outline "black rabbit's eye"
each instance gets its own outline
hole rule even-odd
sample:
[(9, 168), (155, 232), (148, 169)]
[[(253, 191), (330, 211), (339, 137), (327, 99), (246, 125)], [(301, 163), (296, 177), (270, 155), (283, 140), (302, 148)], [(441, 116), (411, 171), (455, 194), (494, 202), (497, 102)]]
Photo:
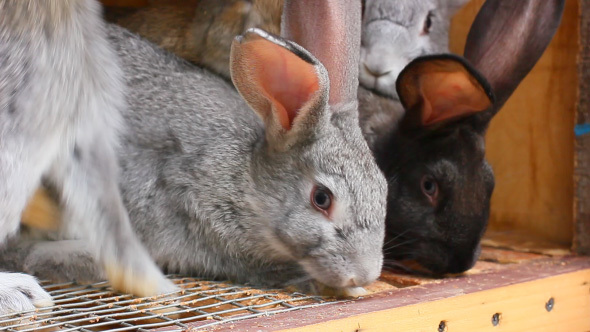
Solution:
[(430, 176), (424, 176), (421, 181), (421, 187), (422, 191), (428, 198), (432, 200), (435, 199), (438, 193), (438, 186), (436, 181)]
[(325, 214), (329, 214), (329, 211), (333, 201), (333, 196), (331, 192), (327, 188), (319, 186), (315, 186), (312, 191), (311, 196), (312, 205), (319, 211)]
[(430, 31), (432, 24), (432, 19), (433, 13), (431, 12), (429, 12), (425, 20), (423, 28), (423, 34), (428, 34)]

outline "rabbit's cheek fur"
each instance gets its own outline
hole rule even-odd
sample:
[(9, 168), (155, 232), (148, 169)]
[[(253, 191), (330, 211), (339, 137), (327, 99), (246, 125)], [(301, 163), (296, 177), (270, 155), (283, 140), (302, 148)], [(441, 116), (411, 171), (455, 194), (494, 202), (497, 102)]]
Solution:
[[(298, 261), (299, 263), (312, 278), (330, 286), (340, 288), (364, 286), (371, 283), (379, 277), (383, 262), (382, 255), (376, 252), (369, 252), (359, 251), (356, 247), (348, 250), (344, 244), (347, 244), (336, 239), (324, 240), (324, 243), (321, 249), (314, 249), (310, 251), (307, 257)], [(365, 244), (361, 242), (359, 245)]]

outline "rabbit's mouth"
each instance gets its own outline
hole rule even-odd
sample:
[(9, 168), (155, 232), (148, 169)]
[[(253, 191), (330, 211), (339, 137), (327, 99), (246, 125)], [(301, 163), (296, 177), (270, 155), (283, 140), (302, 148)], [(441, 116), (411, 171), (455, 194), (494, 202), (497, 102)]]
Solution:
[(340, 288), (362, 287), (370, 284), (376, 280), (380, 275), (382, 264), (382, 260), (373, 260), (369, 259), (365, 260), (359, 260), (355, 262), (356, 264), (347, 263), (347, 259), (341, 257), (335, 261), (335, 255), (327, 255), (325, 259), (309, 258), (299, 260), (299, 263), (308, 274), (315, 280), (329, 287)]
[(394, 272), (399, 273), (406, 273), (426, 277), (438, 277), (433, 272), (425, 267), (419, 262), (415, 260), (411, 259), (406, 259), (402, 260), (396, 260), (388, 261), (387, 259), (384, 265), (384, 269)]
[(463, 273), (473, 267), (477, 261), (480, 253), (480, 247), (479, 243), (464, 247), (451, 247), (445, 244), (430, 240), (417, 241), (411, 245), (403, 246), (392, 252), (386, 252), (386, 258), (384, 266), (389, 269), (411, 273), (417, 275), (432, 277), (440, 277)]

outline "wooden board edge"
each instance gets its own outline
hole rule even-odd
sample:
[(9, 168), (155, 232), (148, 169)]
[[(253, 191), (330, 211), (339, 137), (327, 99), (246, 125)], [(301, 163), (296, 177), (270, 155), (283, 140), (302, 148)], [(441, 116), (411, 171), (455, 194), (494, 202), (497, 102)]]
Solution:
[[(460, 327), (462, 323), (455, 312), (462, 312), (468, 321), (472, 321), (471, 316), (476, 314), (480, 315), (492, 308), (500, 313), (505, 312), (504, 317), (511, 317), (507, 321), (523, 321), (522, 313), (510, 314), (501, 306), (507, 303), (517, 311), (528, 306), (538, 305), (539, 300), (547, 301), (552, 297), (562, 303), (583, 303), (584, 316), (590, 325), (590, 317), (590, 257), (565, 257), (560, 259), (543, 259), (524, 264), (517, 264), (512, 268), (460, 278), (447, 279), (436, 283), (384, 292), (362, 299), (263, 317), (242, 320), (209, 328), (206, 331), (317, 331), (322, 330), (355, 331), (361, 323), (361, 332), (370, 326), (372, 330), (381, 331), (385, 326), (387, 317), (391, 317), (390, 323), (405, 319), (410, 332), (422, 328), (411, 324), (430, 324), (433, 320), (423, 320), (426, 314), (433, 319), (452, 321)], [(578, 324), (581, 319), (579, 309), (571, 310), (573, 316), (567, 319)], [(563, 317), (552, 315), (548, 323), (560, 322)], [(396, 331), (402, 331), (402, 325), (388, 325), (387, 330), (394, 327)], [(202, 323), (188, 324), (192, 329), (197, 330)], [(463, 331), (454, 327), (453, 331)], [(437, 331), (430, 328), (425, 330)], [(524, 293), (519, 289), (526, 289)], [(495, 303), (496, 307), (490, 305)]]
[(282, 329), (280, 320), (275, 320), (275, 327), (271, 329), (284, 332), (329, 331), (443, 331), (468, 332), (475, 331), (568, 331), (573, 332), (590, 330), (590, 269), (583, 270), (527, 282), (435, 301), (368, 313), (341, 319), (337, 318), (311, 325)]

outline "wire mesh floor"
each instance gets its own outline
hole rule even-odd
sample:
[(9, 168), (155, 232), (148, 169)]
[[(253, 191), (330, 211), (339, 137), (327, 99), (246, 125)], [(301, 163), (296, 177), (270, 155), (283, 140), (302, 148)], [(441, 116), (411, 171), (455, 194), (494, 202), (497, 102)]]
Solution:
[(181, 292), (165, 297), (137, 298), (130, 295), (116, 293), (105, 282), (88, 285), (80, 285), (75, 283), (53, 284), (42, 282), (43, 287), (52, 295), (55, 305), (45, 310), (38, 310), (9, 315), (0, 316), (0, 331), (146, 331), (163, 328), (167, 331), (181, 331), (189, 329), (196, 331), (216, 325), (243, 319), (335, 303), (324, 298), (297, 293), (288, 293), (277, 290), (262, 290), (238, 286), (220, 282), (205, 281), (193, 278), (170, 276), (173, 281), (182, 288)]

